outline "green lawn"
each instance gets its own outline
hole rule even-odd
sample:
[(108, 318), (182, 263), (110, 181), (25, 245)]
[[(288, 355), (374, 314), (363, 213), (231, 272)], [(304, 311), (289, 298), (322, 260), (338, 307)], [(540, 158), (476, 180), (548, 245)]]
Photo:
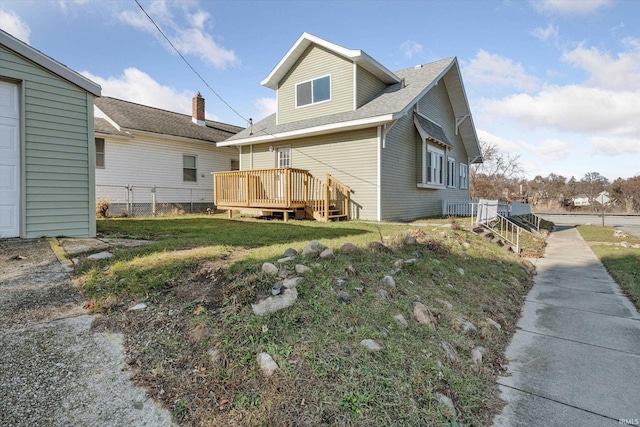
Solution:
[[(134, 381), (147, 388), (149, 395), (162, 402), (182, 425), (334, 425), (357, 426), (386, 425), (488, 425), (501, 404), (495, 380), (504, 363), (503, 352), (515, 328), (522, 303), (531, 283), (531, 264), (445, 218), (420, 225), (377, 224), (357, 221), (324, 224), (311, 221), (228, 220), (220, 216), (186, 216), (175, 218), (143, 219), (112, 219), (98, 221), (98, 232), (105, 237), (124, 237), (154, 240), (151, 245), (135, 248), (115, 248), (113, 258), (97, 261), (83, 260), (78, 270), (78, 285), (100, 315), (95, 328), (122, 331)], [(300, 251), (310, 240), (318, 240), (337, 252), (332, 259), (305, 259), (300, 256), (284, 265), (305, 264), (313, 269), (297, 287), (298, 299), (293, 306), (266, 317), (254, 316), (250, 304), (269, 293), (276, 280), (260, 271), (264, 261), (276, 263), (288, 246)], [(257, 371), (256, 355), (267, 351), (281, 368), (268, 380)], [(414, 303), (427, 305), (437, 326), (418, 325), (413, 318)], [(364, 339), (374, 339), (385, 347), (377, 353), (366, 352), (359, 344)], [(447, 359), (439, 343), (446, 341), (458, 352), (458, 360)], [(480, 366), (473, 365), (470, 350), (481, 345), (485, 350)], [(339, 247), (348, 241), (363, 249), (355, 254), (339, 253)], [(381, 240), (389, 247), (384, 253), (366, 249), (368, 243)], [(438, 393), (453, 400), (455, 411), (438, 402)], [(464, 333), (460, 326), (463, 320), (472, 322), (478, 330)], [(383, 286), (382, 277), (394, 273), (395, 287)], [(392, 317), (401, 313), (410, 325), (405, 329)], [(137, 302), (146, 302), (147, 310), (126, 311)], [(336, 295), (339, 290), (349, 293), (349, 303), (341, 302)], [(419, 245), (404, 245), (405, 236), (418, 237)], [(398, 259), (416, 259), (394, 272)], [(389, 295), (388, 302), (376, 294), (384, 287)], [(501, 330), (492, 325), (488, 318), (501, 324)]]
[(628, 246), (640, 244), (640, 238), (630, 235), (624, 238), (614, 237), (615, 228), (611, 227), (603, 227), (591, 225), (583, 225), (576, 227), (584, 239), (591, 244), (591, 248), (601, 261), (609, 273), (625, 293), (640, 310), (640, 248), (628, 247), (621, 245), (624, 241)]

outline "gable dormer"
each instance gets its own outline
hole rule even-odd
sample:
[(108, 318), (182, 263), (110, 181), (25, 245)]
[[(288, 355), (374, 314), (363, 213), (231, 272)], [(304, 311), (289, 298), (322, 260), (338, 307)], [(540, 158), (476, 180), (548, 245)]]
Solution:
[(361, 50), (346, 49), (309, 34), (304, 33), (268, 76), (261, 82), (264, 86), (277, 90), (277, 124), (281, 124), (356, 110), (368, 102), (389, 85), (401, 82), (398, 77)]

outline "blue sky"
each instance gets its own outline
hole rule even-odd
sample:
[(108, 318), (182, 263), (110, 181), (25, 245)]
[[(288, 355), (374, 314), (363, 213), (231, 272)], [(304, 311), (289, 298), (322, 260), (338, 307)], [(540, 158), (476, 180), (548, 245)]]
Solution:
[[(220, 96), (244, 117), (259, 120), (274, 111), (275, 92), (259, 84), (304, 31), (347, 48), (363, 50), (393, 71), (451, 56), (459, 58), (465, 87), (479, 137), (497, 145), (503, 152), (519, 156), (528, 178), (553, 173), (580, 179), (588, 172), (598, 172), (610, 179), (640, 175), (640, 1), (628, 0), (359, 1), (184, 1), (138, 0), (182, 53)], [(101, 84), (104, 95), (189, 114), (191, 97), (199, 90), (206, 99), (207, 118), (244, 126), (244, 120), (222, 103), (174, 53), (133, 1), (63, 0), (1, 0), (0, 5), (0, 27), (39, 50)]]

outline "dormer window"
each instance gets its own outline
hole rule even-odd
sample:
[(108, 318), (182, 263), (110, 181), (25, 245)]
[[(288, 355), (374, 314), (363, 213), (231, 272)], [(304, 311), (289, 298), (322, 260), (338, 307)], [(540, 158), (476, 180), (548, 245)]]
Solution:
[(331, 101), (331, 81), (330, 74), (316, 79), (303, 82), (296, 84), (296, 107), (301, 107), (322, 102)]

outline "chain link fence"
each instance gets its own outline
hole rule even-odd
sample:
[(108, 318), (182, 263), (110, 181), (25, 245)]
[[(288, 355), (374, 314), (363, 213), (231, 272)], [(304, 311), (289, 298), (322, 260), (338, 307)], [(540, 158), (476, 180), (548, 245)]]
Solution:
[(120, 185), (96, 185), (96, 200), (98, 204), (103, 201), (109, 204), (107, 215), (112, 217), (123, 216), (137, 217), (141, 216), (174, 215), (188, 213), (206, 212), (207, 209), (214, 210), (213, 195), (213, 189), (195, 189), (171, 187)]

